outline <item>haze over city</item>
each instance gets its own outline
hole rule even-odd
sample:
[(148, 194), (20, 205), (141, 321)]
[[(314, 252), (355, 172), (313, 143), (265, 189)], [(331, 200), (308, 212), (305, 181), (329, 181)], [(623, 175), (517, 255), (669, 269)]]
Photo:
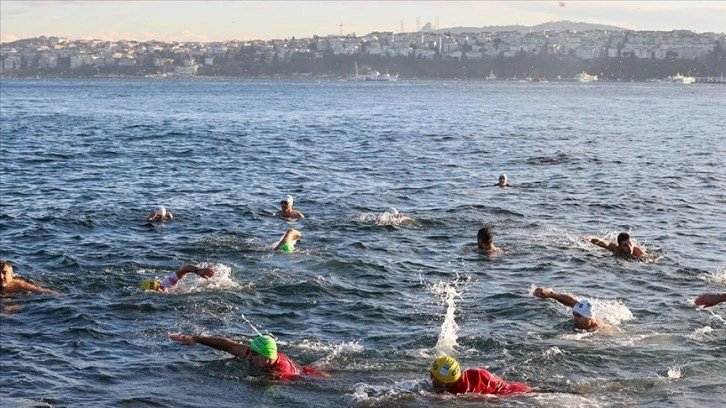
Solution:
[(202, 42), (303, 37), (349, 34), (362, 35), (373, 31), (412, 32), (428, 23), (440, 28), (515, 25), (531, 26), (547, 22), (565, 20), (610, 25), (635, 30), (689, 30), (697, 32), (724, 32), (726, 17), (726, 2), (721, 1), (415, 1), (212, 1), (26, 1), (3, 0), (0, 4), (0, 41), (7, 42), (44, 35), (65, 37), (69, 39), (190, 41)]

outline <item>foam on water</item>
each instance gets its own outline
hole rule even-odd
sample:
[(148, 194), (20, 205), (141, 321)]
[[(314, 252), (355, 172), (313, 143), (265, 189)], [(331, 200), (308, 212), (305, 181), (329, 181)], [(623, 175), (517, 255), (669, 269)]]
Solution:
[[(717, 267), (713, 273), (705, 273), (700, 277), (705, 281), (714, 284), (719, 288), (723, 288), (726, 287), (726, 265), (722, 265)], [(720, 289), (714, 289), (717, 291)]]
[(456, 303), (456, 299), (460, 294), (454, 285), (446, 282), (440, 282), (435, 284), (431, 285), (430, 289), (435, 295), (439, 296), (446, 306), (446, 310), (444, 316), (444, 321), (442, 322), (437, 342), (434, 348), (436, 355), (456, 355), (455, 347), (459, 345), (457, 343), (459, 327), (455, 320)]

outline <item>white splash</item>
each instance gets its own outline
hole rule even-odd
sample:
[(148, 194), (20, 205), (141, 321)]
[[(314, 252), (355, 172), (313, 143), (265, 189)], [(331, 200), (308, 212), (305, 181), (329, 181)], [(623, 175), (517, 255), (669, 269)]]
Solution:
[(681, 378), (682, 376), (681, 368), (678, 366), (673, 366), (668, 368), (667, 375), (668, 378)]
[(365, 383), (358, 383), (354, 385), (352, 396), (354, 405), (363, 403), (367, 406), (387, 406), (394, 405), (393, 402), (400, 399), (404, 395), (420, 395), (426, 387), (426, 382), (422, 380), (402, 380), (390, 385), (372, 385)]
[(215, 272), (215, 276), (206, 280), (190, 273), (177, 285), (176, 292), (192, 292), (213, 291), (236, 290), (243, 288), (231, 278), (232, 272), (229, 266), (222, 264), (216, 264), (212, 265), (205, 263), (200, 263), (196, 267), (205, 268), (212, 268)]
[(606, 300), (590, 299), (592, 303), (597, 317), (601, 318), (608, 323), (615, 325), (618, 325), (625, 321), (633, 320), (634, 317), (631, 311), (622, 303), (616, 300)]
[(296, 347), (307, 350), (319, 351), (323, 351), (336, 355), (342, 354), (344, 352), (361, 352), (365, 350), (358, 341), (343, 342), (339, 344), (326, 344), (319, 342), (314, 342), (306, 339), (296, 344)]
[(249, 325), (255, 332), (258, 336), (262, 335), (255, 325), (253, 325), (251, 321), (244, 316), (244, 314), (240, 313), (241, 318), (247, 323), (249, 324)]
[(712, 333), (714, 331), (710, 326), (706, 326), (701, 328), (700, 328), (693, 331), (692, 333), (687, 336), (688, 339), (696, 341), (702, 341), (706, 338), (708, 334)]
[(445, 354), (450, 355), (454, 355), (454, 347), (458, 345), (457, 342), (459, 326), (455, 321), (456, 302), (455, 301), (456, 297), (460, 295), (452, 284), (440, 282), (431, 287), (432, 292), (442, 298), (447, 307), (445, 315), (436, 345), (434, 349), (438, 356)]
[(726, 286), (726, 265), (723, 265), (716, 268), (716, 270), (712, 273), (706, 273), (701, 275), (701, 279), (707, 282), (715, 284), (722, 285)]
[(305, 339), (305, 340), (295, 344), (295, 347), (306, 350), (310, 350), (318, 352), (324, 352), (327, 354), (312, 364), (320, 368), (335, 367), (333, 360), (339, 356), (344, 354), (355, 353), (359, 353), (364, 351), (364, 349), (357, 341), (343, 342), (339, 344), (326, 344)]

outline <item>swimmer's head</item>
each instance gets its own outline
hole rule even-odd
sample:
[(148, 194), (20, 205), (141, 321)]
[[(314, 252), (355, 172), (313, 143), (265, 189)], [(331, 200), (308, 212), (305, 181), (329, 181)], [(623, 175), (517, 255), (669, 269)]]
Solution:
[(449, 384), (455, 382), (460, 378), (462, 373), (458, 362), (453, 358), (449, 356), (440, 356), (432, 364), (430, 368), (430, 373), (432, 378), (443, 384)]
[(399, 214), (398, 210), (394, 207), (390, 207), (387, 211), (389, 213), (394, 216)]
[(633, 254), (633, 243), (629, 234), (625, 232), (620, 232), (617, 237), (617, 243), (621, 250), (622, 251), (627, 254)]
[(156, 208), (155, 212), (162, 217), (166, 217), (165, 216), (167, 212), (166, 208), (162, 205), (161, 205)]
[(145, 291), (158, 291), (160, 287), (161, 283), (159, 280), (153, 279), (151, 280), (146, 280), (141, 282), (140, 284), (140, 288)]
[(293, 205), (293, 198), (291, 195), (287, 195), (281, 200), (281, 204), (284, 206), (288, 206), (292, 207)]
[(507, 180), (507, 175), (505, 173), (501, 173), (499, 176), (499, 181), (502, 182), (500, 181), (506, 182)]
[(593, 314), (592, 307), (591, 303), (586, 299), (582, 299), (575, 304), (572, 308), (573, 314), (579, 315), (586, 318), (591, 319), (593, 318)]
[(277, 348), (275, 340), (271, 337), (267, 335), (263, 335), (255, 337), (250, 344), (250, 348), (256, 353), (261, 355), (270, 360), (275, 360), (277, 357)]
[(493, 232), (491, 228), (489, 227), (484, 227), (479, 230), (477, 234), (477, 238), (478, 244), (491, 244), (493, 241)]
[(0, 263), (2, 269), (2, 273), (1, 277), (2, 288), (4, 288), (12, 282), (13, 278), (13, 272), (14, 274), (13, 268), (9, 261), (3, 259)]

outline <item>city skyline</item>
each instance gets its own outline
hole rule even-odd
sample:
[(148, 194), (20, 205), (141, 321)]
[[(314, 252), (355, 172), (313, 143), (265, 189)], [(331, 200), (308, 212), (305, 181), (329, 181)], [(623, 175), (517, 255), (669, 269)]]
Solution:
[(361, 35), (376, 31), (399, 32), (412, 32), (428, 23), (441, 28), (519, 25), (531, 26), (547, 22), (565, 20), (610, 25), (635, 30), (651, 30), (666, 31), (681, 29), (699, 32), (723, 32), (726, 19), (726, 1), (709, 2), (699, 1), (477, 1), (466, 2), (454, 1), (394, 1), (388, 2), (366, 1), (309, 1), (305, 2), (273, 1), (99, 1), (25, 1), (3, 0), (0, 4), (0, 41), (7, 42), (44, 35), (64, 37), (71, 39), (128, 40), (190, 41), (203, 42), (238, 40), (264, 40), (347, 34)]

